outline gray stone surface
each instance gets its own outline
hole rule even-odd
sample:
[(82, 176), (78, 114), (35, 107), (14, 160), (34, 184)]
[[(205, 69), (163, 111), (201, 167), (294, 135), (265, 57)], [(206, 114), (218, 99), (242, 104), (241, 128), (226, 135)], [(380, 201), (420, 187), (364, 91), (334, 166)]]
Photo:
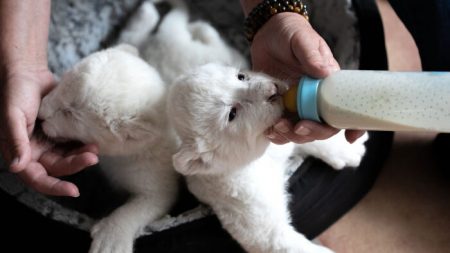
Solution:
[(49, 63), (51, 70), (57, 74), (61, 74), (65, 70), (77, 62), (83, 57), (99, 49), (108, 45), (110, 39), (114, 37), (115, 33), (132, 13), (138, 5), (141, 0), (98, 0), (94, 1), (90, 0), (58, 0), (52, 2), (51, 21), (49, 39)]

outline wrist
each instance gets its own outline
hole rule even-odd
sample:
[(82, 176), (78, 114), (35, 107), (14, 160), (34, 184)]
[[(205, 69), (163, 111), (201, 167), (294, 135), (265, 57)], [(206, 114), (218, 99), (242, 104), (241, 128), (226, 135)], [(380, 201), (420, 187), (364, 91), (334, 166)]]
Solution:
[(0, 41), (0, 65), (2, 72), (7, 74), (14, 72), (19, 72), (23, 70), (32, 71), (39, 71), (48, 70), (47, 50), (46, 39), (44, 47), (43, 42), (36, 42), (32, 40), (24, 41), (26, 40), (16, 41), (8, 41), (5, 37), (5, 41)]
[(5, 77), (7, 78), (11, 76), (13, 76), (27, 74), (39, 75), (44, 74), (51, 73), (51, 72), (48, 68), (47, 62), (46, 59), (45, 60), (39, 61), (29, 60), (31, 61), (25, 60), (20, 60), (8, 62), (2, 62), (0, 69), (0, 73)]
[(11, 64), (3, 66), (0, 71), (0, 79), (2, 88), (10, 89), (20, 84), (21, 84), (31, 89), (37, 90), (42, 97), (46, 94), (51, 90), (54, 85), (55, 80), (53, 74), (46, 65), (34, 64), (21, 64)]
[(248, 41), (252, 42), (255, 35), (266, 23), (274, 17), (280, 15), (284, 13), (290, 13), (295, 14), (302, 17), (307, 21), (309, 20), (309, 17), (306, 5), (304, 4), (302, 0), (288, 0), (284, 1), (272, 0), (266, 0), (256, 5), (252, 10), (251, 10), (246, 19), (244, 23), (244, 31)]

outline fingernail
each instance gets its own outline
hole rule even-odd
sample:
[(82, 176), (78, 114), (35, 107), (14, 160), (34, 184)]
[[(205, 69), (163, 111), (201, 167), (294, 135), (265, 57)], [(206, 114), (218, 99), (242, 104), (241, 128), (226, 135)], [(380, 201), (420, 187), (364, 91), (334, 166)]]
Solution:
[(20, 160), (19, 157), (15, 157), (12, 161), (10, 165), (12, 166), (15, 165), (19, 164)]
[(98, 161), (98, 157), (94, 157), (96, 158), (92, 159), (92, 161), (88, 161), (90, 162), (86, 165), (89, 166), (93, 166), (97, 164), (98, 164), (99, 160)]
[(340, 70), (340, 68), (336, 66), (334, 66), (334, 65), (330, 67), (331, 71), (332, 72), (336, 72)]
[(295, 133), (298, 135), (302, 136), (306, 136), (310, 134), (311, 132), (311, 130), (310, 129), (303, 126), (301, 126), (295, 130)]
[(285, 122), (280, 122), (273, 127), (279, 132), (283, 133), (287, 133), (289, 132), (289, 128), (287, 126)]
[(272, 134), (268, 134), (267, 136), (266, 134), (267, 138), (271, 139), (275, 139), (276, 137), (276, 136)]
[(77, 198), (81, 195), (80, 194), (77, 188), (75, 191), (74, 189), (74, 191), (71, 195), (72, 197)]
[(18, 169), (14, 167), (19, 164), (20, 160), (20, 159), (21, 158), (17, 157), (15, 158), (14, 158), (10, 164), (9, 169), (10, 167), (10, 171), (14, 173), (14, 172), (18, 172)]

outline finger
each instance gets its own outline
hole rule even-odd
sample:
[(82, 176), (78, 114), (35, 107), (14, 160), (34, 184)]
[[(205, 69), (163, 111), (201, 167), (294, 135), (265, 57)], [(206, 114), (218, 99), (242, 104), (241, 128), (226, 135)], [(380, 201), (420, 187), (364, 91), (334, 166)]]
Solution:
[(281, 119), (274, 125), (272, 135), (276, 137), (275, 141), (283, 143), (282, 144), (286, 143), (286, 141), (291, 141), (295, 143), (300, 144), (312, 141), (315, 140), (310, 137), (311, 136), (298, 135), (294, 133), (292, 124), (286, 119)]
[(312, 121), (306, 120), (302, 120), (295, 126), (294, 131), (295, 134), (304, 138), (309, 138), (315, 140), (322, 140), (327, 139), (332, 136), (338, 133), (340, 129), (338, 129), (322, 124)]
[(293, 132), (288, 132), (290, 133), (280, 133), (280, 135), (281, 135), (286, 139), (297, 144), (302, 144), (314, 141), (315, 139), (312, 138), (308, 136), (300, 136)]
[(360, 130), (346, 130), (345, 132), (345, 136), (348, 142), (351, 143), (355, 142), (358, 139), (365, 134), (366, 131)]
[(97, 155), (99, 154), (99, 149), (97, 145), (93, 144), (86, 144), (79, 148), (73, 150), (68, 153), (67, 154), (67, 155), (71, 155), (80, 154), (88, 152)]
[(334, 57), (332, 52), (330, 48), (325, 41), (321, 37), (319, 44), (319, 51), (322, 56), (323, 60), (323, 65), (325, 69), (329, 71), (329, 73), (327, 73), (327, 76), (333, 72), (334, 72), (340, 69), (340, 67), (337, 61)]
[(287, 138), (274, 131), (272, 131), (272, 132), (266, 135), (269, 140), (273, 143), (277, 145), (282, 145), (287, 143), (291, 141), (287, 139)]
[(338, 70), (339, 70), (339, 66), (337, 62), (334, 58), (329, 47), (323, 39), (319, 39), (318, 48), (309, 52), (306, 56), (305, 66), (305, 71), (311, 75), (318, 78), (323, 78)]
[(292, 141), (299, 143), (298, 141), (299, 141), (297, 137), (293, 132), (293, 127), (291, 123), (286, 119), (281, 119), (274, 125), (273, 130), (273, 135), (276, 136), (279, 141), (283, 140)]
[(45, 168), (41, 165), (37, 163), (30, 163), (25, 169), (18, 173), (23, 182), (37, 191), (47, 195), (60, 196), (64, 196), (79, 197), (79, 191), (77, 187), (72, 183), (55, 178), (50, 176), (46, 173)]
[(324, 40), (311, 28), (310, 29), (307, 36), (302, 32), (297, 32), (292, 39), (292, 46), (293, 52), (296, 57), (299, 61), (302, 66), (302, 72), (306, 73), (306, 74), (316, 78), (323, 78), (336, 71), (339, 70), (339, 66), (337, 62), (334, 58), (330, 49)]
[(272, 131), (276, 132), (280, 134), (284, 134), (287, 133), (292, 132), (293, 128), (292, 124), (287, 119), (283, 118), (276, 122), (272, 129)]
[(79, 154), (70, 155), (64, 157), (56, 153), (52, 152), (46, 152), (40, 157), (39, 161), (46, 169), (49, 174), (56, 177), (70, 175), (78, 172), (82, 170), (87, 167), (94, 165), (98, 163), (98, 158), (96, 154), (90, 152), (86, 152)]
[(26, 119), (24, 115), (20, 112), (13, 112), (8, 114), (8, 119), (6, 123), (6, 138), (2, 140), (2, 151), (6, 156), (5, 158), (10, 165), (9, 167), (11, 172), (17, 173), (25, 169), (31, 159), (31, 154), (30, 141), (28, 135)]
[(98, 154), (99, 150), (97, 145), (93, 144), (86, 144), (76, 141), (70, 141), (68, 142), (60, 143), (56, 143), (53, 147), (53, 152), (62, 155), (71, 155), (78, 154), (86, 152), (90, 152), (93, 153)]

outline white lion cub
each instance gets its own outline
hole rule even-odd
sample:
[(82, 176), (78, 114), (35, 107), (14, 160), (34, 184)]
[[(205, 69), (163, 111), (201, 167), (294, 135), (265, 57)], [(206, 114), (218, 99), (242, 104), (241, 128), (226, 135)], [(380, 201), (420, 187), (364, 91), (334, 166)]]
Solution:
[(40, 107), (39, 116), (43, 121), (42, 126), (45, 133), (51, 137), (73, 139), (88, 143), (96, 143), (99, 147), (101, 168), (117, 184), (132, 194), (128, 201), (96, 224), (91, 231), (93, 239), (90, 252), (132, 252), (134, 240), (144, 226), (168, 213), (176, 198), (178, 186), (178, 177), (172, 165), (171, 156), (175, 150), (175, 142), (167, 127), (167, 120), (164, 113), (166, 89), (158, 73), (151, 67), (137, 56), (137, 50), (129, 46), (122, 45), (117, 47), (92, 54), (81, 61), (70, 71), (65, 74), (57, 87), (44, 98)]
[[(286, 179), (285, 172), (288, 158), (296, 145), (291, 144), (280, 146), (272, 145), (263, 133), (281, 117), (283, 110), (281, 95), (287, 88), (284, 83), (262, 74), (250, 72), (240, 72), (236, 69), (215, 64), (207, 64), (179, 79), (170, 89), (168, 97), (168, 112), (170, 120), (181, 141), (180, 149), (173, 157), (175, 169), (186, 176), (189, 189), (203, 202), (211, 206), (226, 230), (249, 252), (263, 252), (320, 253), (331, 252), (329, 249), (313, 244), (291, 226), (288, 208), (288, 195), (286, 191)], [(337, 170), (347, 166), (357, 166), (366, 150), (363, 143), (368, 137), (360, 138), (355, 144), (349, 144), (341, 133), (325, 141), (318, 141), (298, 146), (302, 154), (315, 156), (329, 163)]]
[[(190, 21), (189, 12), (185, 3), (181, 0), (169, 0), (168, 2), (172, 5), (172, 9), (160, 20), (160, 16), (152, 1), (146, 1), (142, 3), (135, 16), (129, 21), (120, 37), (119, 41), (136, 46), (140, 51), (143, 58), (151, 65), (157, 69), (163, 80), (166, 84), (170, 85), (179, 75), (191, 70), (193, 68), (208, 63), (216, 62), (226, 65), (237, 66), (244, 69), (248, 64), (245, 58), (235, 49), (229, 46), (212, 25), (202, 20)], [(161, 21), (157, 30), (153, 33), (150, 32), (154, 30), (159, 20)]]

